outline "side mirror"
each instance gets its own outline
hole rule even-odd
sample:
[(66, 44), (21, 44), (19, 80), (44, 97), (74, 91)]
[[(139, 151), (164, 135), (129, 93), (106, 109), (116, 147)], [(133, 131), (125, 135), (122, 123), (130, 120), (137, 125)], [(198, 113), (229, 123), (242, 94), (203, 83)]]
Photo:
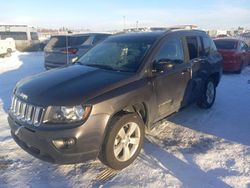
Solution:
[(172, 70), (175, 66), (175, 64), (173, 60), (165, 59), (161, 59), (159, 60), (154, 62), (153, 65), (153, 72), (160, 73), (161, 73)]

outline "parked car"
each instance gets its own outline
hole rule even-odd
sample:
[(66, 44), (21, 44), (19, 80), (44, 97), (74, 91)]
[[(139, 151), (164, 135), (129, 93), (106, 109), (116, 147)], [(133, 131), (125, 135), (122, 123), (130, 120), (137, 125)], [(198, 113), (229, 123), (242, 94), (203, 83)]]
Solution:
[(3, 39), (9, 38), (13, 38), (15, 42), (16, 48), (19, 51), (38, 51), (40, 47), (40, 40), (39, 42), (37, 30), (36, 28), (25, 25), (0, 25), (0, 38)]
[(3, 40), (2, 41), (0, 37), (0, 56), (7, 56), (7, 57), (11, 56), (11, 53), (15, 51), (16, 51), (15, 41), (11, 38), (7, 38)]
[(78, 34), (68, 35), (52, 36), (48, 43), (45, 47), (44, 49), (45, 61), (45, 68), (47, 69), (56, 68), (64, 66), (68, 64), (72, 64), (72, 61), (81, 56), (85, 53), (91, 48), (109, 36), (110, 36), (110, 34), (102, 33), (90, 33), (86, 34)]
[(92, 48), (73, 65), (66, 68), (55, 69), (19, 81), (15, 87), (8, 119), (13, 138), (24, 150), (36, 157), (46, 161), (63, 164), (82, 162), (98, 157), (105, 164), (114, 169), (121, 169), (126, 167), (136, 159), (143, 145), (145, 129), (150, 131), (158, 121), (188, 105), (195, 102), (202, 108), (210, 108), (214, 103), (216, 95), (216, 88), (219, 84), (222, 72), (222, 57), (217, 51), (213, 42), (205, 32), (197, 30), (169, 30), (165, 32), (142, 32), (114, 35)]
[(242, 70), (246, 65), (250, 64), (250, 51), (248, 45), (243, 41), (239, 39), (229, 38), (223, 38), (219, 39), (215, 39), (214, 41), (217, 48), (223, 57), (223, 70), (226, 71), (235, 72), (239, 74), (240, 74)]
[(223, 38), (230, 37), (226, 34), (220, 34), (215, 37), (217, 38)]

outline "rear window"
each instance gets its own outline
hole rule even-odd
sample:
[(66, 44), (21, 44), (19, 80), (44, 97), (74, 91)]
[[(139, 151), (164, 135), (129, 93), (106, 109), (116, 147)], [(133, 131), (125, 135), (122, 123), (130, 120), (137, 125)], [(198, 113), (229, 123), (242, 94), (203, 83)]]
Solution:
[(82, 44), (90, 37), (88, 36), (53, 36), (48, 43), (46, 48), (62, 48), (68, 46), (77, 46)]
[(215, 40), (214, 42), (218, 50), (219, 49), (224, 49), (226, 50), (237, 49), (237, 45), (238, 43), (237, 41), (223, 40)]
[(0, 32), (0, 35), (1, 39), (12, 38), (15, 40), (28, 40), (27, 37), (27, 33), (25, 32)]
[(31, 40), (38, 40), (38, 33), (36, 32), (32, 32), (30, 33), (31, 37)]
[(89, 37), (90, 36), (70, 36), (68, 39), (68, 45), (71, 46), (75, 46), (83, 44)]
[(109, 36), (107, 35), (98, 35), (94, 37), (93, 44), (96, 44), (100, 42)]

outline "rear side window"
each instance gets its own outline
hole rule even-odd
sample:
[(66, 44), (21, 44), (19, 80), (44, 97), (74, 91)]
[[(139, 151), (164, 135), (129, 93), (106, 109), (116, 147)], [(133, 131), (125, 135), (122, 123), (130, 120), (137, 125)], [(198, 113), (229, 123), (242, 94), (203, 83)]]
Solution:
[(1, 39), (12, 38), (15, 40), (28, 40), (27, 35), (27, 33), (25, 32), (0, 32)]
[(30, 33), (31, 37), (31, 40), (38, 40), (38, 36), (37, 32), (32, 32)]
[(204, 51), (204, 55), (209, 55), (214, 53), (218, 50), (217, 49), (212, 39), (207, 37), (202, 37)]
[(210, 54), (210, 42), (211, 42), (208, 37), (204, 37), (202, 38), (203, 40), (203, 44), (205, 56), (206, 55)]
[(186, 37), (186, 39), (188, 47), (189, 54), (190, 60), (194, 59), (198, 57), (198, 48), (199, 50), (198, 44), (197, 37)]
[(243, 51), (245, 50), (245, 52), (248, 48), (247, 44), (242, 41), (241, 43), (240, 41), (240, 50), (244, 50)]
[(170, 60), (175, 63), (178, 64), (182, 63), (184, 59), (182, 44), (181, 40), (179, 39), (169, 39), (171, 40), (167, 40), (163, 46), (160, 49), (157, 55), (156, 56), (155, 60), (157, 61), (162, 60)]
[(215, 40), (214, 42), (218, 50), (219, 49), (230, 50), (237, 49), (238, 43), (238, 41), (230, 40)]

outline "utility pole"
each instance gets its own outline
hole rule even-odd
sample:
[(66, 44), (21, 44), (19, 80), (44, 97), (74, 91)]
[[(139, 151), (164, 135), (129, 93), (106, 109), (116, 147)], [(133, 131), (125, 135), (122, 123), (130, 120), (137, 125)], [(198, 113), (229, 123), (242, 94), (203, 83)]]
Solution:
[(126, 26), (126, 16), (123, 16), (123, 29), (125, 32)]

